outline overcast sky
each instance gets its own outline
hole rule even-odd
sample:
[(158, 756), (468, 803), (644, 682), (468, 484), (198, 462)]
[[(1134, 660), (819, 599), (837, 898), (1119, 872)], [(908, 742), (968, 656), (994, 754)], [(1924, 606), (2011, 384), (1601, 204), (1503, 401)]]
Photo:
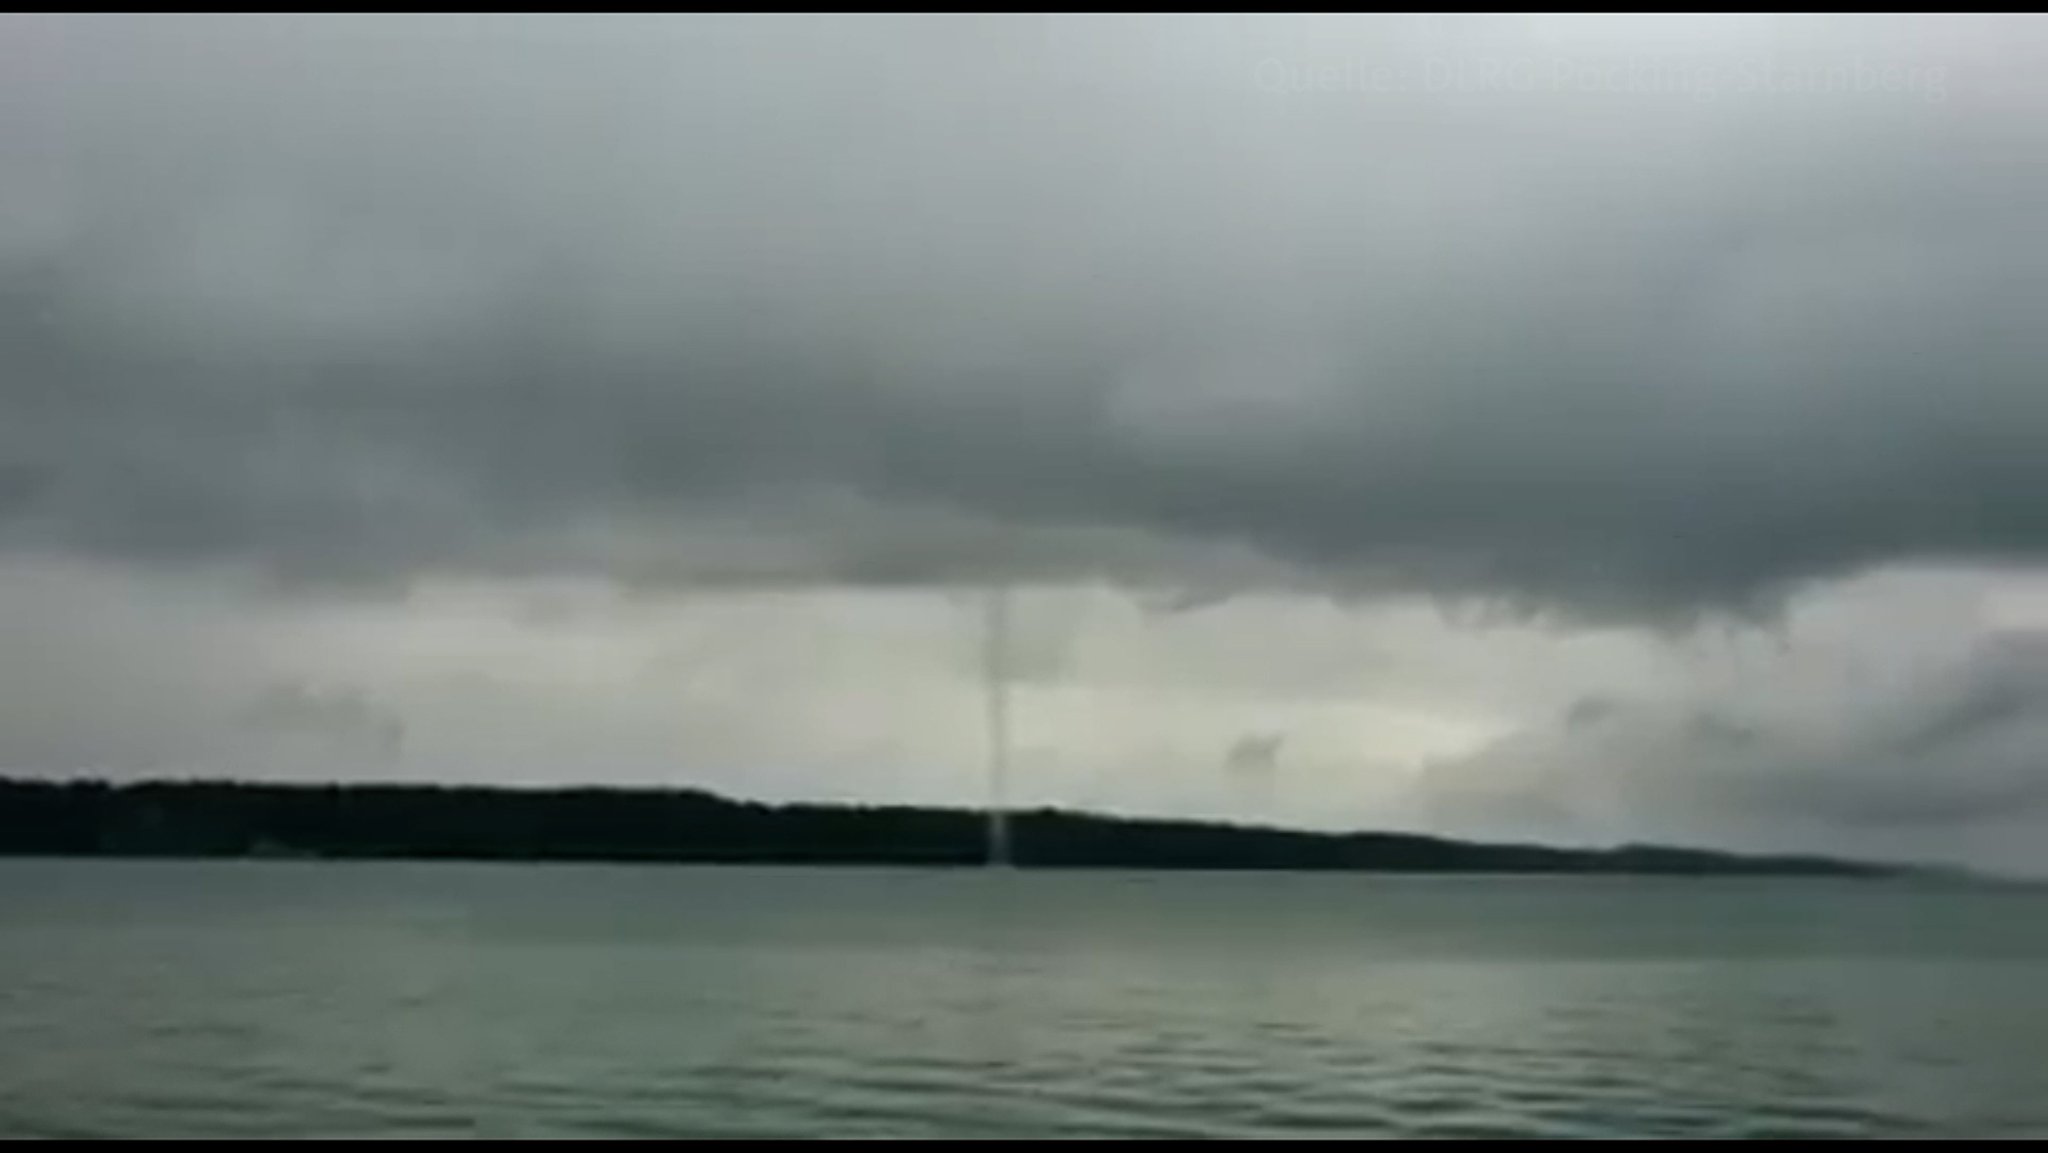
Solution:
[(2048, 24), (2035, 17), (41, 17), (0, 15), (0, 773), (700, 784), (747, 796), (968, 803), (983, 792), (976, 587), (1017, 585), (1015, 791), (1026, 803), (1595, 843), (1637, 839), (1926, 857), (2048, 872), (2048, 143)]

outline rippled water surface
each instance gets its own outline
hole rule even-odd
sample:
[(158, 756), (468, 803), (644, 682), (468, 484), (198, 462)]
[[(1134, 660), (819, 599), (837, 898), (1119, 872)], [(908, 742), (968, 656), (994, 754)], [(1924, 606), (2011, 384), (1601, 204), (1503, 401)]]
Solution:
[(1383, 878), (1327, 875), (1166, 875), (359, 864), (0, 861), (0, 1132), (7, 1135), (250, 1136), (1788, 1135), (2048, 1135), (2048, 897), (2033, 892), (1857, 882)]

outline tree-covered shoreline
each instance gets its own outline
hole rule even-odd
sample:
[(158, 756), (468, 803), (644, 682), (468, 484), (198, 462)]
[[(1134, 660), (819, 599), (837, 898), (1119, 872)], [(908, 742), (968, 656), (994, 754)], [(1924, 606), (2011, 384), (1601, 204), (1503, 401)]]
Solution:
[[(957, 866), (981, 864), (987, 859), (984, 814), (968, 809), (810, 804), (773, 805), (734, 800), (701, 790), (600, 788), (529, 789), (401, 784), (287, 784), (220, 781), (101, 782), (0, 779), (0, 855), (367, 858), (771, 864)], [(1403, 833), (1331, 833), (1177, 820), (1129, 818), (1040, 809), (1011, 814), (1014, 863), (1022, 867), (1329, 870), (1402, 872), (1687, 875), (1884, 876), (1897, 869), (1819, 857), (1759, 856), (1652, 846), (1587, 849), (1471, 842)]]

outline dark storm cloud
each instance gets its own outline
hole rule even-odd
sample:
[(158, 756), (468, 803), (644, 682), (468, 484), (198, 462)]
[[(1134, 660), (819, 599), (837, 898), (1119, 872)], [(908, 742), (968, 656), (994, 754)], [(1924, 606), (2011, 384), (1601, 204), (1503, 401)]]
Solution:
[(1757, 773), (1746, 791), (1746, 799), (1760, 809), (1791, 808), (1837, 824), (1963, 824), (2048, 810), (2048, 776), (2041, 772), (2041, 751), (2048, 746), (2048, 634), (2015, 633), (1991, 636), (1958, 662), (1870, 721), (1868, 730), (1837, 757), (1806, 774)]
[[(0, 33), (0, 547), (80, 552), (134, 563), (243, 562), (302, 581), (398, 580), (424, 571), (606, 571), (637, 581), (917, 583), (1012, 575), (1186, 582), (1203, 590), (1282, 579), (1341, 589), (1412, 585), (1597, 614), (1759, 603), (1802, 581), (1918, 558), (2034, 561), (2048, 543), (2048, 391), (2041, 388), (2048, 253), (2040, 244), (2048, 118), (2025, 78), (2041, 26), (1961, 20), (1741, 27), (1707, 48), (1531, 40), (1500, 21), (892, 18), (512, 19), (6, 18)], [(1615, 55), (1734, 77), (1756, 61), (1870, 61), (1939, 79), (1906, 92), (1521, 92), (1447, 83), (1447, 63)], [(1271, 62), (1417, 69), (1406, 91), (1302, 90)]]
[(1270, 773), (1276, 768), (1285, 740), (1284, 735), (1269, 733), (1250, 733), (1241, 737), (1232, 744), (1225, 754), (1224, 767), (1230, 772), (1255, 774)]
[(1562, 723), (1566, 729), (1581, 729), (1601, 724), (1625, 710), (1626, 704), (1604, 697), (1593, 696), (1580, 699), (1569, 706), (1563, 715)]

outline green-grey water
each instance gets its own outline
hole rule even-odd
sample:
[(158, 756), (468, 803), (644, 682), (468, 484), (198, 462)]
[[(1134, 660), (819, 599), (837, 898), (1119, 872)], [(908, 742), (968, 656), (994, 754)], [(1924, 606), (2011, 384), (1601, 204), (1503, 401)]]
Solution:
[(11, 1136), (869, 1136), (2048, 1135), (2048, 896), (2023, 890), (1840, 881), (1555, 879), (224, 862), (0, 861), (0, 1134)]

